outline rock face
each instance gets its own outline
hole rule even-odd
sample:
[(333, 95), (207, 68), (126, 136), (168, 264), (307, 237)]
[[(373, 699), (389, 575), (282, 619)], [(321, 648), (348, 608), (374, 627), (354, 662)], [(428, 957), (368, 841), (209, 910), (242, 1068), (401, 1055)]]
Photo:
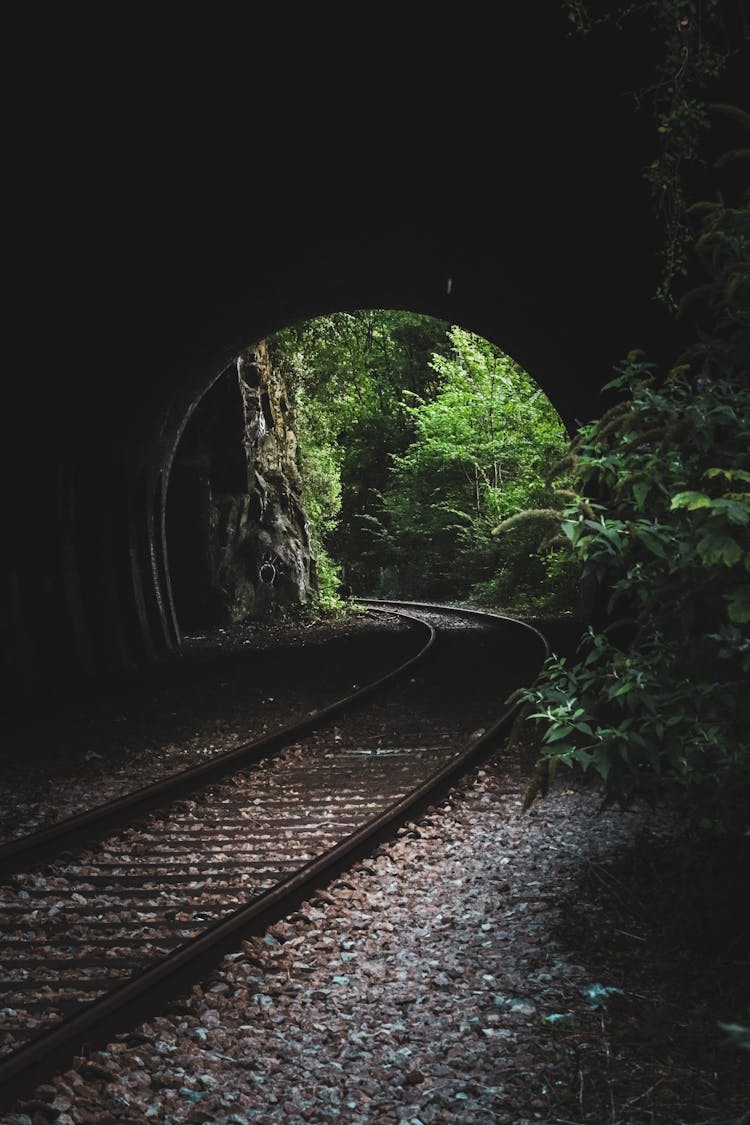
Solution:
[(289, 390), (271, 361), (264, 341), (245, 351), (200, 402), (183, 436), (172, 472), (167, 507), (169, 554), (178, 617), (184, 629), (269, 615), (276, 609), (308, 602), (317, 585), (302, 497), (302, 481), (298, 469), (294, 411)]

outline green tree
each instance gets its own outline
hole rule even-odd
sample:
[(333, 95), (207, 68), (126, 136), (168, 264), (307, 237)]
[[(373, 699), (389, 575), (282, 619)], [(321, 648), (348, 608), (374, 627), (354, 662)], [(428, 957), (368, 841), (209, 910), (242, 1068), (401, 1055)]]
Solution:
[(522, 528), (501, 543), (491, 535), (494, 524), (531, 503), (544, 503), (552, 493), (542, 478), (564, 449), (566, 437), (558, 416), (538, 387), (509, 357), (485, 340), (439, 321), (398, 310), (362, 310), (323, 317), (278, 333), (271, 342), (272, 351), (296, 397), (300, 462), (312, 539), (323, 597), (334, 597), (342, 573), (356, 590), (461, 597), (510, 606), (522, 593), (527, 602), (549, 588), (557, 556), (537, 553), (539, 536)]
[(370, 557), (371, 540), (363, 531), (367, 517), (375, 509), (391, 470), (391, 454), (405, 450), (412, 435), (411, 421), (401, 403), (404, 389), (428, 395), (436, 377), (429, 363), (434, 352), (444, 345), (447, 325), (440, 321), (399, 310), (361, 310), (318, 318), (278, 332), (270, 342), (275, 362), (283, 368), (287, 385), (294, 389), (298, 416), (300, 464), (305, 485), (305, 499), (321, 585), (330, 597), (339, 584), (341, 571), (360, 590), (370, 587), (380, 563)]
[(402, 404), (414, 430), (414, 439), (403, 454), (393, 454), (393, 474), (384, 498), (380, 521), (371, 520), (373, 538), (388, 550), (401, 590), (433, 596), (473, 597), (484, 600), (506, 599), (521, 586), (528, 592), (547, 585), (546, 564), (532, 553), (528, 536), (498, 545), (491, 532), (498, 521), (532, 504), (543, 504), (551, 494), (543, 479), (566, 446), (566, 433), (549, 400), (517, 364), (488, 341), (454, 326), (449, 331), (450, 354), (434, 355), (431, 363), (439, 388), (431, 399), (411, 393)]

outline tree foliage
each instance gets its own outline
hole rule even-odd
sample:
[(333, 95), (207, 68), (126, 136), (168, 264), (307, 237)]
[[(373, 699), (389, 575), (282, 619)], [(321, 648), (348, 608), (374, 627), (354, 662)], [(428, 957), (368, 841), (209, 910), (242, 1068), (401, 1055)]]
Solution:
[(487, 341), (439, 321), (396, 310), (364, 310), (320, 318), (276, 335), (271, 346), (296, 395), (301, 466), (313, 544), (326, 596), (334, 596), (339, 572), (360, 592), (472, 598), (506, 605), (548, 599), (553, 586), (561, 602), (569, 596), (573, 571), (548, 554), (537, 554), (538, 536), (524, 529), (501, 543), (491, 535), (495, 524), (528, 505), (547, 502), (552, 493), (542, 478), (565, 449), (567, 436), (549, 400), (517, 364)]
[(546, 782), (559, 762), (594, 770), (603, 778), (609, 795), (625, 802), (638, 795), (652, 799), (671, 782), (693, 791), (701, 807), (739, 808), (741, 792), (750, 797), (750, 755), (747, 736), (750, 708), (746, 687), (750, 660), (750, 391), (725, 378), (674, 373), (663, 388), (654, 385), (643, 364), (630, 362), (616, 382), (630, 391), (629, 399), (609, 419), (582, 429), (576, 447), (578, 486), (606, 497), (604, 502), (589, 498), (568, 508), (561, 526), (587, 574), (609, 591), (610, 625), (588, 631), (575, 662), (552, 658), (546, 681), (528, 693), (533, 717), (545, 724), (541, 780)]
[(589, 630), (576, 661), (549, 660), (546, 680), (527, 693), (527, 706), (543, 730), (542, 757), (526, 803), (545, 790), (559, 762), (598, 772), (610, 798), (625, 802), (639, 795), (653, 799), (675, 786), (684, 792), (699, 816), (731, 832), (749, 828), (750, 784), (750, 698), (747, 691), (750, 653), (750, 197), (742, 206), (730, 207), (722, 199), (691, 209), (699, 225), (695, 248), (708, 280), (684, 299), (705, 301), (710, 323), (660, 384), (641, 356), (631, 355), (612, 385), (626, 397), (599, 420), (580, 430), (568, 456), (580, 498), (565, 511), (561, 526), (584, 571), (609, 592), (609, 625)]
[(549, 400), (517, 364), (488, 341), (453, 326), (448, 334), (450, 353), (432, 359), (439, 389), (431, 399), (411, 395), (403, 403), (414, 429), (414, 438), (405, 453), (393, 456), (393, 471), (383, 502), (380, 538), (391, 555), (399, 589), (435, 596), (467, 596), (475, 600), (518, 601), (519, 587), (530, 597), (547, 589), (547, 561), (534, 553), (527, 535), (499, 545), (492, 535), (493, 527), (502, 519), (533, 504), (546, 502), (550, 491), (543, 478), (566, 447), (566, 433)]
[(316, 318), (277, 333), (269, 343), (276, 362), (296, 400), (300, 462), (306, 508), (323, 600), (333, 604), (343, 577), (361, 587), (370, 579), (366, 561), (370, 540), (363, 534), (361, 518), (365, 518), (388, 481), (391, 454), (405, 450), (411, 435), (410, 423), (401, 400), (405, 389), (418, 394), (429, 393), (434, 376), (428, 361), (445, 340), (445, 323), (399, 310), (360, 310)]

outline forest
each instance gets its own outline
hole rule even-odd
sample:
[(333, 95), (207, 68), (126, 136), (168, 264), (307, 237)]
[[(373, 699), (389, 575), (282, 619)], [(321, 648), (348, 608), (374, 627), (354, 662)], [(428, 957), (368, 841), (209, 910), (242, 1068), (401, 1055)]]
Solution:
[(270, 341), (275, 362), (294, 391), (305, 505), (318, 567), (321, 605), (334, 608), (342, 588), (364, 595), (462, 600), (532, 612), (564, 612), (575, 597), (575, 563), (554, 535), (541, 544), (536, 530), (522, 527), (502, 537), (495, 530), (519, 511), (549, 508), (560, 494), (561, 482), (546, 480), (567, 449), (567, 433), (547, 397), (526, 373), (496, 346), (472, 333), (430, 318), (396, 310), (360, 310), (320, 318), (279, 333)]

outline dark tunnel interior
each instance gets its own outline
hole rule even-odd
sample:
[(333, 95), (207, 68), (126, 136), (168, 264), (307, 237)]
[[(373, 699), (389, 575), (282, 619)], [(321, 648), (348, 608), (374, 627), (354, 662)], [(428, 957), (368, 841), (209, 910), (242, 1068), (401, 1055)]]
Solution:
[(211, 548), (209, 507), (213, 497), (229, 498), (247, 492), (247, 465), (243, 450), (242, 404), (236, 380), (229, 377), (227, 373), (218, 379), (200, 401), (188, 420), (171, 467), (166, 503), (166, 540), (169, 551), (169, 568), (177, 618), (184, 630), (215, 623), (217, 610), (211, 601), (210, 576)]
[[(532, 6), (517, 6), (488, 43), (466, 21), (421, 43), (403, 33), (383, 52), (339, 54), (323, 41), (286, 59), (291, 101), (272, 97), (273, 59), (258, 60), (251, 84), (225, 60), (219, 87), (208, 69), (149, 58), (135, 87), (119, 57), (74, 69), (52, 51), (28, 105), (32, 125), (18, 129), (12, 259), (19, 361), (4, 383), (3, 497), (2, 682), (6, 705), (67, 685), (96, 685), (102, 677), (143, 672), (180, 650), (181, 622), (195, 627), (213, 615), (201, 576), (207, 550), (196, 518), (209, 486), (231, 506), (245, 474), (240, 447), (225, 441), (238, 391), (222, 374), (243, 349), (288, 324), (343, 308), (404, 308), (441, 318), (497, 342), (533, 374), (570, 427), (602, 411), (601, 389), (626, 351), (641, 346), (659, 364), (691, 330), (653, 301), (660, 238), (642, 172), (654, 149), (653, 123), (630, 95), (651, 64), (651, 44), (611, 32), (593, 48), (568, 34), (563, 19), (538, 20)], [(714, 96), (725, 101), (742, 98), (744, 61), (735, 57)], [(271, 406), (260, 402), (268, 426)]]

